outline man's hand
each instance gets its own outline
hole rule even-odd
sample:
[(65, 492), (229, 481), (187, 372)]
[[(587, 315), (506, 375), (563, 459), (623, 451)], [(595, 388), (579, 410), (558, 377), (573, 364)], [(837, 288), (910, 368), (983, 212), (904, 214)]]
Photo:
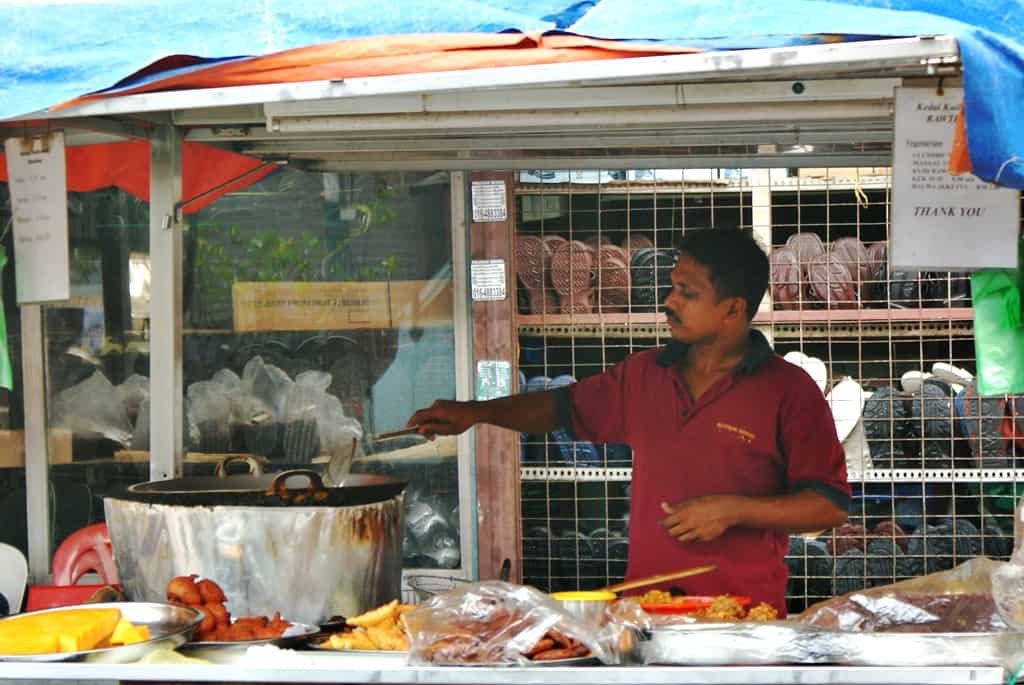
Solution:
[(737, 524), (736, 517), (740, 498), (735, 496), (721, 495), (713, 495), (687, 499), (673, 505), (662, 502), (661, 507), (667, 515), (660, 523), (675, 538), (681, 542), (708, 542), (720, 536), (729, 528)]
[(468, 430), (471, 426), (480, 421), (477, 412), (478, 402), (459, 402), (447, 400), (436, 400), (429, 408), (417, 410), (407, 423), (407, 427), (418, 426), (418, 433), (433, 441), (435, 435), (456, 435)]

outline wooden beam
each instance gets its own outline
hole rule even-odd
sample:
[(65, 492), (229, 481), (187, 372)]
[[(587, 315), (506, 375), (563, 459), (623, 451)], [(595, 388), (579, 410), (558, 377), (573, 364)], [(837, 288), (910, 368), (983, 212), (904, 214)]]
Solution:
[[(478, 525), (478, 571), (480, 579), (497, 579), (505, 558), (511, 559), (511, 580), (518, 583), (521, 578), (521, 532), (519, 458), (519, 436), (516, 432), (491, 426), (477, 426), (475, 431)], [(470, 223), (469, 251), (471, 260), (505, 260), (506, 296), (504, 300), (472, 302), (474, 389), (478, 361), (507, 361), (513, 371), (517, 366), (517, 347), (514, 316), (516, 299), (515, 279), (512, 262), (514, 218), (513, 174), (506, 172), (477, 172), (470, 175), (471, 181), (500, 180), (505, 183), (507, 215), (506, 221)], [(511, 380), (511, 392), (519, 392), (514, 375)]]

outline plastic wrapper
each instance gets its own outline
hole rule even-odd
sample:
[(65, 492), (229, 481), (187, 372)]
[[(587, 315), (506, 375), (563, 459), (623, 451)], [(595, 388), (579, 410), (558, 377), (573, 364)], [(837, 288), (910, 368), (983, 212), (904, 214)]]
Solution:
[(255, 356), (247, 362), (243, 370), (241, 388), (242, 394), (249, 394), (261, 400), (272, 409), (275, 418), (280, 422), (283, 415), (286, 396), (293, 383), (287, 374), (280, 368), (270, 364), (265, 364), (261, 356)]
[(332, 377), (330, 373), (316, 370), (309, 370), (300, 373), (294, 378), (296, 384), (315, 389), (321, 392), (326, 392), (330, 386), (332, 381)]
[(133, 450), (145, 451), (149, 449), (150, 443), (150, 400), (147, 396), (140, 404), (130, 441), (129, 448)]
[(798, 617), (799, 622), (837, 630), (859, 632), (898, 632), (931, 633), (1004, 632), (1010, 629), (996, 608), (992, 592), (992, 575), (1006, 563), (978, 557), (952, 569), (892, 584), (845, 594), (811, 606)]
[(53, 426), (67, 429), (80, 436), (99, 436), (126, 446), (131, 442), (132, 426), (123, 402), (115, 388), (101, 371), (97, 371), (85, 380), (58, 393), (54, 399), (53, 410)]
[(199, 435), (198, 444), (194, 445), (201, 453), (220, 453), (229, 452), (231, 445), (231, 419), (232, 409), (230, 399), (223, 385), (209, 381), (200, 381), (189, 386), (187, 392), (189, 421), (197, 427)]
[[(609, 636), (613, 633), (605, 627), (584, 624), (566, 611), (559, 603), (535, 588), (498, 581), (490, 581), (465, 585), (431, 599), (419, 608), (403, 615), (410, 644), (410, 663), (417, 665), (535, 665), (591, 655), (605, 663), (619, 663), (620, 649)], [(580, 647), (555, 647), (557, 653), (536, 654), (536, 662), (525, 655), (544, 646), (552, 633)]]
[(432, 560), (438, 568), (455, 568), (460, 560), (457, 537), (457, 531), (452, 524), (442, 513), (444, 504), (436, 498), (423, 498), (415, 494), (407, 501), (406, 516), (406, 533), (407, 539), (403, 545), (404, 553), (409, 556), (422, 555)]
[(138, 374), (133, 374), (114, 389), (123, 405), (130, 422), (135, 422), (140, 412), (141, 405), (144, 400), (148, 400), (150, 393), (150, 383), (149, 379)]
[(1015, 630), (1024, 632), (1024, 548), (1022, 544), (1024, 536), (1024, 498), (1016, 503), (1014, 522), (1014, 549), (1009, 561), (995, 569), (992, 574), (992, 589), (993, 599), (1000, 616)]
[(244, 394), (240, 392), (232, 398), (232, 420), (240, 429), (245, 450), (256, 455), (271, 456), (276, 448), (280, 438), (280, 425), (275, 418), (272, 408), (261, 399), (252, 395)]
[(241, 386), (241, 380), (239, 376), (228, 368), (222, 368), (213, 374), (210, 381), (221, 384), (228, 392), (238, 390)]

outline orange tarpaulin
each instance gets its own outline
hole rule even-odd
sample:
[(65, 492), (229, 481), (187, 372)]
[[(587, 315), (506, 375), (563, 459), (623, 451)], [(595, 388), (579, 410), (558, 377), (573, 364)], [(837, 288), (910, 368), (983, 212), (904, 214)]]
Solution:
[(962, 104), (956, 120), (956, 126), (948, 164), (948, 172), (954, 176), (969, 172), (973, 169), (969, 154), (966, 132), (965, 116), (964, 112), (965, 108)]
[[(499, 34), (463, 33), (446, 34), (383, 36), (346, 40), (283, 51), (276, 53), (213, 64), (142, 84), (82, 96), (54, 107), (58, 109), (98, 99), (138, 93), (352, 78), (497, 67), (574, 62), (701, 52), (697, 49), (669, 45), (602, 40), (567, 34)], [(123, 80), (129, 82), (145, 74), (148, 67)]]
[[(115, 186), (144, 201), (149, 201), (149, 173), (150, 153), (148, 140), (131, 142), (65, 147), (68, 191), (84, 192)], [(263, 163), (259, 160), (198, 143), (184, 142), (182, 148), (182, 196), (184, 203), (216, 187), (218, 189), (184, 207), (186, 213), (195, 212), (225, 194), (250, 185), (277, 168), (273, 165), (257, 170)], [(0, 182), (8, 182), (6, 158), (0, 154)]]

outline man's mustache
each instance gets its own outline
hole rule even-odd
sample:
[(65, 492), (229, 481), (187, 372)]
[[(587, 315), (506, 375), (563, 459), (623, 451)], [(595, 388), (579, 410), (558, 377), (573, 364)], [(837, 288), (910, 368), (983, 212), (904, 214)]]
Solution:
[(667, 307), (662, 307), (663, 311), (670, 320), (676, 321), (680, 320), (678, 316), (674, 313), (674, 311)]

